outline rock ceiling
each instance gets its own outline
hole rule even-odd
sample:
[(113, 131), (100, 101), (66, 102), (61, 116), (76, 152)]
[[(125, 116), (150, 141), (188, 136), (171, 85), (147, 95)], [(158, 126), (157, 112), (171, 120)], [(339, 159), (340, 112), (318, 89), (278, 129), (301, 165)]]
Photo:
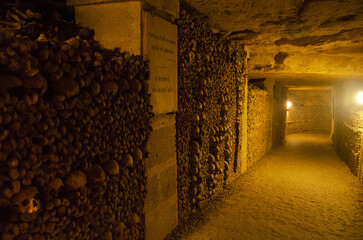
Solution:
[(250, 75), (273, 74), (288, 76), (292, 74), (308, 74), (331, 77), (336, 76), (354, 77), (363, 76), (363, 0), (187, 0), (187, 2), (203, 14), (208, 16), (211, 26), (218, 30), (227, 38), (244, 42), (250, 54), (249, 67)]

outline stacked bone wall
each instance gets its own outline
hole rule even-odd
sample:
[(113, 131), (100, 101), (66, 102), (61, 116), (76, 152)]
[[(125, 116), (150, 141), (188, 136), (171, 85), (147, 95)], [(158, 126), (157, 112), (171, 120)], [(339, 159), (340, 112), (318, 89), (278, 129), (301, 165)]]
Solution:
[(317, 90), (290, 90), (288, 94), (288, 98), (292, 105), (288, 112), (287, 119), (287, 132), (290, 133), (309, 132), (313, 132), (330, 133), (332, 121), (331, 110), (331, 91)]
[(130, 56), (126, 53), (107, 52), (99, 48), (97, 43), (92, 40), (93, 32), (62, 21), (49, 21), (36, 12), (11, 9), (2, 18), (0, 29), (0, 225), (1, 239), (144, 239), (144, 218), (143, 214), (146, 178), (145, 171), (146, 144), (150, 131), (151, 106), (147, 92), (148, 66), (139, 56)]
[(362, 85), (357, 85), (353, 84), (345, 89), (343, 85), (336, 86), (334, 90), (334, 125), (333, 140), (337, 150), (342, 159), (346, 162), (351, 171), (356, 175), (360, 172), (361, 177), (363, 173), (362, 168), (359, 169), (361, 158), (363, 130), (363, 110), (361, 106), (357, 105), (355, 97), (357, 89), (361, 89)]
[(271, 149), (272, 143), (272, 114), (273, 94), (270, 87), (267, 89), (262, 89), (253, 85), (254, 84), (249, 84), (248, 101), (248, 122), (247, 120), (248, 128), (248, 147), (247, 169), (251, 167), (255, 163), (261, 159)]
[(178, 105), (179, 109), (176, 117), (177, 127), (178, 195), (179, 217), (184, 220), (194, 210), (223, 187), (226, 182), (230, 181), (234, 173), (237, 159), (236, 154), (236, 135), (237, 129), (236, 124), (240, 117), (237, 118), (237, 108), (241, 108), (245, 92), (243, 88), (245, 84), (245, 53), (242, 46), (228, 42), (212, 32), (206, 22), (191, 8), (182, 3), (180, 18), (178, 22), (179, 61), (178, 98)]
[(359, 170), (358, 170), (361, 153), (362, 136), (363, 122), (363, 111), (356, 112), (348, 111), (346, 113), (346, 117), (341, 127), (342, 133), (342, 137), (343, 139), (341, 143), (342, 145), (340, 150), (341, 150), (340, 154), (343, 160), (345, 160), (347, 164), (354, 174), (357, 175)]

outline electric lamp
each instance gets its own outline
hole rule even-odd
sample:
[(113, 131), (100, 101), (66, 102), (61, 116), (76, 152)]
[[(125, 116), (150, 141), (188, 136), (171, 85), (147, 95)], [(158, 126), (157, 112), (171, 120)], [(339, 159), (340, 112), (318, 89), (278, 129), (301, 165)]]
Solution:
[(363, 92), (358, 92), (357, 96), (357, 100), (358, 104), (363, 104)]

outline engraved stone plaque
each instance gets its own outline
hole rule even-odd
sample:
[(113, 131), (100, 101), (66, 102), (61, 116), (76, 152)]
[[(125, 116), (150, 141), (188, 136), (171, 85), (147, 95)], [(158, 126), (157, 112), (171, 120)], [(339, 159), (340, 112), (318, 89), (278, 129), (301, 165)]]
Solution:
[(153, 113), (158, 114), (169, 113), (177, 111), (177, 26), (159, 17), (151, 15), (149, 12), (143, 11), (143, 53), (145, 58), (150, 60), (150, 75), (149, 90), (151, 94), (151, 103), (153, 106)]

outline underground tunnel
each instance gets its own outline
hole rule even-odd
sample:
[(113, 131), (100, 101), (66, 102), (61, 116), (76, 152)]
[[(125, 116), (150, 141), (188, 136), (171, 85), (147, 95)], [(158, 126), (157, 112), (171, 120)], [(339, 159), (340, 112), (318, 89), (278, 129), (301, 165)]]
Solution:
[(359, 0), (278, 0), (197, 0), (5, 0), (0, 2), (0, 240), (94, 239), (99, 240), (241, 240), (280, 239), (363, 240), (363, 2)]

